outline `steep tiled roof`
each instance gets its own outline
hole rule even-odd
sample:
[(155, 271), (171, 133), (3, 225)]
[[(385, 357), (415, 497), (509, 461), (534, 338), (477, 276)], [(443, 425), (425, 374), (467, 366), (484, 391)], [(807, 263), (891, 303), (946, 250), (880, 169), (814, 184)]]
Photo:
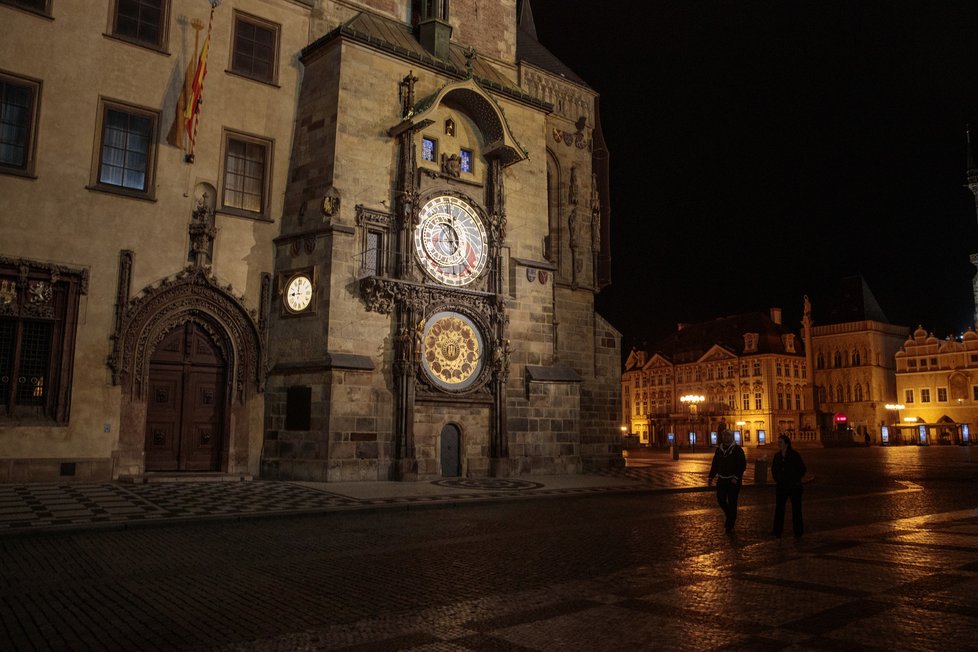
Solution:
[(885, 323), (889, 323), (888, 319), (862, 276), (850, 276), (840, 280), (833, 296), (827, 297), (813, 307), (813, 314), (814, 322), (818, 325), (838, 324), (869, 320)]
[(518, 11), (517, 50), (517, 59), (526, 62), (578, 84), (588, 87), (587, 83), (565, 64), (542, 45), (538, 41), (529, 0), (522, 0)]
[[(696, 360), (715, 345), (720, 345), (739, 356), (744, 354), (745, 342), (744, 333), (754, 333), (758, 334), (757, 354), (777, 353), (789, 355), (803, 355), (804, 347), (800, 336), (784, 326), (776, 323), (766, 314), (756, 312), (740, 314), (688, 325), (649, 347), (649, 354), (659, 353), (676, 362), (690, 362)], [(795, 333), (795, 353), (786, 353), (782, 334)]]
[[(410, 27), (398, 21), (363, 11), (303, 49), (302, 58), (307, 56), (325, 44), (340, 36), (349, 38), (412, 61), (438, 69), (462, 79), (468, 75), (466, 48), (456, 43), (451, 43), (448, 61), (439, 59), (423, 48)], [(549, 110), (549, 105), (527, 94), (487, 62), (482, 61), (476, 54), (472, 61), (472, 76), (485, 88)]]

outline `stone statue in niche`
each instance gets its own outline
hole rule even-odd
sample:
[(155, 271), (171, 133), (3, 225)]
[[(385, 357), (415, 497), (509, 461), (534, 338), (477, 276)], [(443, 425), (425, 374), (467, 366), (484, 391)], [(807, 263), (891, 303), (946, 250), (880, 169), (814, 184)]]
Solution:
[(196, 188), (194, 194), (194, 206), (189, 227), (190, 249), (187, 260), (197, 267), (201, 267), (211, 264), (213, 253), (213, 242), (216, 235), (215, 216), (216, 194), (214, 187), (206, 183), (199, 183)]
[(450, 118), (445, 120), (445, 135), (453, 137), (456, 135), (456, 126), (454, 120)]

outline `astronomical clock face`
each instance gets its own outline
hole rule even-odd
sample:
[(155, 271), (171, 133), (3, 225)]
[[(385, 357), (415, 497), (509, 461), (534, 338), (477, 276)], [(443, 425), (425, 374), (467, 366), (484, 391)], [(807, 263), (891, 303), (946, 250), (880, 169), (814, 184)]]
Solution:
[(416, 254), (421, 265), (427, 274), (437, 281), (450, 286), (465, 286), (478, 278), (486, 267), (488, 255), (485, 228), (476, 211), (463, 200), (450, 196), (439, 196), (430, 200), (421, 208), (418, 225), (415, 230), (414, 239)]
[(290, 313), (298, 313), (306, 310), (310, 306), (313, 293), (313, 289), (312, 280), (306, 274), (297, 274), (288, 281), (285, 291), (285, 304)]
[(458, 313), (448, 311), (437, 313), (428, 319), (423, 328), (422, 343), (422, 367), (435, 384), (444, 389), (457, 391), (466, 389), (476, 381), (482, 368), (485, 349), (483, 339), (476, 325), (467, 317)]

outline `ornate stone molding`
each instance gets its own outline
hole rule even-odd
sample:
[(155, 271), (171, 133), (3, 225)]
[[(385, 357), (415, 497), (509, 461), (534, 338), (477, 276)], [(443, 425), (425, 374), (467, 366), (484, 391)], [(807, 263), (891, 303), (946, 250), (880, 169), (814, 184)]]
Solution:
[(113, 372), (113, 383), (123, 385), (123, 391), (141, 399), (148, 379), (149, 361), (156, 347), (173, 327), (190, 320), (201, 325), (224, 355), (229, 367), (227, 400), (244, 401), (251, 388), (260, 393), (263, 389), (265, 370), (264, 334), (257, 321), (257, 311), (247, 309), (244, 299), (231, 294), (231, 286), (222, 286), (206, 267), (188, 267), (179, 273), (145, 289), (128, 303), (122, 311), (114, 338), (117, 343), (107, 362)]
[[(0, 267), (8, 269), (3, 275), (11, 274), (16, 269), (16, 280), (9, 278), (0, 280), (0, 315), (15, 317), (23, 317), (45, 319), (55, 319), (55, 310), (53, 299), (55, 286), (68, 278), (76, 279), (81, 294), (87, 294), (88, 288), (89, 273), (87, 269), (76, 269), (61, 265), (20, 258), (12, 258), (0, 256)], [(37, 275), (44, 275), (45, 279), (38, 279)]]

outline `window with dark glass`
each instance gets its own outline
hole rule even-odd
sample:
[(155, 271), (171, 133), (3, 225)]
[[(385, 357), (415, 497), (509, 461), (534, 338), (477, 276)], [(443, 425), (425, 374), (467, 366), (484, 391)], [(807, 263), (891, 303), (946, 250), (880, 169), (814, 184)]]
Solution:
[(32, 169), (34, 142), (34, 130), (36, 122), (36, 110), (39, 87), (38, 83), (0, 74), (0, 170), (17, 173), (30, 173)]
[(116, 0), (113, 21), (113, 35), (134, 42), (154, 47), (162, 47), (165, 35), (167, 0)]
[(98, 164), (95, 179), (96, 187), (106, 190), (115, 190), (136, 194), (151, 195), (153, 191), (153, 175), (158, 117), (153, 112), (104, 100), (102, 107), (102, 122), (100, 136)]
[(20, 422), (67, 422), (69, 389), (79, 297), (86, 285), (84, 274), (59, 268), (55, 269), (29, 261), (0, 258), (0, 421), (13, 420)]
[(383, 234), (379, 231), (367, 230), (364, 245), (363, 262), (362, 267), (364, 272), (370, 275), (381, 276), (384, 274), (384, 263)]
[(276, 68), (279, 26), (253, 17), (238, 13), (234, 20), (234, 38), (232, 49), (231, 71), (240, 75), (268, 83), (274, 83), (276, 79)]
[(0, 0), (0, 4), (6, 4), (36, 12), (45, 15), (50, 15), (50, 0)]
[(224, 178), (222, 202), (222, 207), (259, 215), (265, 212), (270, 148), (270, 143), (264, 140), (235, 134), (226, 134), (225, 145)]

